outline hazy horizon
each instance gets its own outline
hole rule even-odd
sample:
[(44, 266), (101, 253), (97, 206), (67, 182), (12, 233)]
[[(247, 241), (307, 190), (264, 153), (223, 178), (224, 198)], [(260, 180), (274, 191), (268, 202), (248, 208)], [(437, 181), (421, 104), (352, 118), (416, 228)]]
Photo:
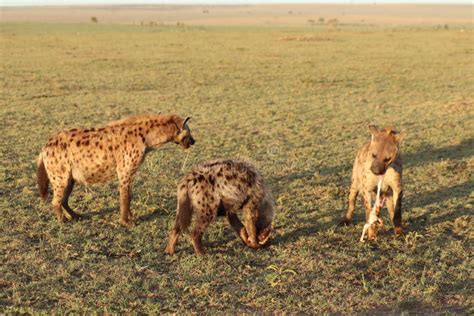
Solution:
[(302, 0), (296, 1), (274, 0), (228, 0), (218, 1), (206, 0), (200, 1), (178, 0), (141, 0), (139, 1), (125, 0), (41, 0), (0, 0), (0, 6), (35, 6), (88, 5), (242, 5), (265, 4), (433, 4), (456, 5), (473, 5), (473, 0), (456, 0), (452, 1), (442, 0), (361, 0), (335, 0), (331, 1), (317, 0)]

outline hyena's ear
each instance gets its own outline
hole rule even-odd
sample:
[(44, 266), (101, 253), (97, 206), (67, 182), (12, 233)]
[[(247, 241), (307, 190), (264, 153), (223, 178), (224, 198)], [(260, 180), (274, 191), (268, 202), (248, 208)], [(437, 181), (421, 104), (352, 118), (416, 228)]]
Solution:
[(406, 136), (407, 135), (406, 131), (402, 131), (399, 133), (395, 134), (395, 138), (396, 142), (400, 144)]
[(375, 125), (374, 124), (370, 124), (368, 127), (372, 135), (372, 141), (373, 141), (376, 135), (380, 132), (379, 128)]
[(182, 127), (184, 130), (186, 123), (192, 118), (190, 117), (186, 117), (186, 118), (183, 123)]

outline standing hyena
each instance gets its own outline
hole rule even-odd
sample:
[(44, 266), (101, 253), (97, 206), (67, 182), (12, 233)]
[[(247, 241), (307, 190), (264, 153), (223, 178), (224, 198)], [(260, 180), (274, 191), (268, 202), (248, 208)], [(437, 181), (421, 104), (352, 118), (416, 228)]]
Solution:
[[(204, 253), (201, 241), (204, 232), (208, 226), (218, 215), (225, 214), (231, 226), (244, 243), (253, 248), (258, 248), (266, 244), (272, 229), (272, 222), (274, 215), (273, 200), (265, 185), (262, 177), (252, 165), (244, 161), (226, 160), (216, 160), (195, 166), (192, 171), (182, 179), (178, 185), (177, 193), (178, 201), (176, 220), (174, 227), (169, 236), (168, 244), (165, 251), (169, 254), (174, 253), (176, 243), (181, 232), (186, 231), (191, 223), (193, 212), (196, 213), (194, 228), (191, 234), (191, 238), (195, 251), (199, 256)], [(244, 225), (240, 221), (236, 213), (243, 209)]]
[(66, 221), (62, 207), (72, 219), (79, 216), (68, 206), (68, 199), (75, 183), (89, 184), (108, 181), (117, 174), (119, 180), (120, 198), (120, 223), (127, 226), (134, 220), (130, 210), (131, 186), (132, 178), (143, 160), (147, 152), (169, 142), (173, 142), (188, 148), (195, 143), (187, 123), (190, 118), (183, 119), (175, 115), (140, 115), (112, 122), (102, 128), (80, 129), (73, 129), (60, 132), (51, 137), (39, 155), (37, 176), (40, 195), (45, 200), (48, 193), (48, 185), (51, 181), (53, 192), (53, 207), (59, 222)]
[[(348, 209), (340, 224), (348, 224), (352, 219), (355, 204), (358, 193), (362, 192), (364, 200), (366, 223), (369, 223), (370, 214), (372, 209), (372, 198), (376, 190), (378, 181), (382, 178), (381, 195), (381, 199), (385, 199), (394, 228), (395, 234), (398, 235), (402, 234), (402, 198), (403, 194), (402, 187), (402, 163), (400, 155), (400, 144), (405, 136), (405, 132), (399, 133), (390, 128), (381, 129), (371, 124), (369, 128), (371, 132), (372, 136), (370, 143), (365, 144), (358, 153), (354, 163), (352, 175), (352, 181), (350, 189)], [(368, 238), (372, 240), (375, 236), (374, 228), (369, 228), (368, 234)], [(376, 215), (379, 216), (380, 210), (378, 206)]]

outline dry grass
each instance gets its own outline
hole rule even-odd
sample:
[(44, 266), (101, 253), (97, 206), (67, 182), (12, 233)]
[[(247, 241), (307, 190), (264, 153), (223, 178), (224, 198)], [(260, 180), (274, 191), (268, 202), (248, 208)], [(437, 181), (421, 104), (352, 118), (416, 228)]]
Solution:
[[(162, 27), (99, 25), (0, 24), (2, 95), (0, 99), (0, 210), (0, 312), (10, 312), (178, 312), (216, 313), (257, 312), (319, 313), (328, 312), (473, 312), (472, 246), (474, 142), (473, 105), (474, 68), (472, 31), (339, 28), (338, 32), (323, 29)], [(211, 158), (226, 157), (249, 159), (259, 166), (276, 198), (276, 232), (269, 248), (256, 251), (244, 247), (221, 220), (209, 229), (205, 241), (209, 255), (197, 258), (184, 238), (173, 257), (163, 254), (167, 233), (174, 218), (175, 190), (185, 153), (174, 145), (149, 154), (136, 177), (132, 207), (140, 223), (130, 230), (118, 227), (118, 196), (116, 183), (75, 189), (70, 204), (86, 217), (81, 221), (58, 226), (50, 206), (41, 203), (35, 187), (35, 158), (49, 134), (66, 127), (91, 126), (131, 114), (156, 111), (173, 112), (194, 117), (191, 126), (197, 142), (188, 159), (188, 165)], [(363, 213), (358, 203), (355, 226), (337, 229), (336, 224), (345, 209), (351, 166), (356, 151), (368, 138), (367, 123), (372, 122), (396, 126), (409, 132), (403, 147), (405, 196), (403, 219), (407, 233), (404, 238), (394, 239), (389, 224), (377, 243), (359, 244)], [(304, 38), (308, 36), (329, 39), (324, 41), (281, 41), (285, 37)]]

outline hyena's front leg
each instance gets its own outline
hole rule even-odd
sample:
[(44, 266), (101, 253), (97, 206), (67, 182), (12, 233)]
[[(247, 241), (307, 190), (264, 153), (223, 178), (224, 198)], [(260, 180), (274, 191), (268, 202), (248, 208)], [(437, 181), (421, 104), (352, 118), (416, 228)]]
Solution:
[(397, 236), (403, 234), (402, 223), (402, 204), (403, 192), (400, 187), (396, 188), (393, 188), (393, 196), (391, 199), (391, 201), (387, 201), (387, 207), (388, 207), (391, 219), (394, 226), (394, 232)]
[(123, 178), (119, 178), (120, 203), (120, 216), (119, 223), (124, 226), (130, 226), (133, 222), (133, 217), (130, 211), (131, 191), (131, 180), (128, 176)]
[(176, 246), (176, 244), (181, 233), (181, 231), (180, 226), (176, 223), (174, 227), (170, 233), (169, 232), (168, 242), (165, 251), (165, 253), (170, 254), (174, 254)]
[(252, 200), (252, 199), (246, 203), (243, 208), (244, 220), (245, 229), (246, 229), (248, 237), (247, 245), (253, 248), (259, 248), (259, 244), (257, 238), (257, 230), (256, 225), (258, 217), (257, 210), (257, 202)]
[(347, 211), (345, 215), (342, 219), (340, 223), (340, 225), (348, 225), (352, 220), (354, 210), (357, 197), (359, 191), (355, 182), (353, 181), (351, 184), (349, 195), (348, 203), (348, 207)]
[(53, 208), (56, 214), (57, 219), (59, 223), (65, 223), (68, 219), (66, 218), (62, 208), (65, 200), (70, 193), (69, 186), (69, 182), (70, 176), (66, 171), (56, 172), (55, 173), (53, 169), (54, 174), (51, 175), (51, 178), (55, 180), (51, 181), (53, 192), (53, 197), (52, 202)]
[(367, 190), (364, 190), (363, 196), (365, 213), (365, 223), (369, 223), (370, 214), (372, 210), (371, 192)]
[(238, 236), (240, 237), (242, 241), (246, 244), (248, 243), (248, 236), (247, 231), (235, 212), (226, 212), (227, 220), (228, 218), (229, 223)]
[(64, 195), (62, 201), (62, 206), (71, 217), (73, 219), (79, 219), (80, 217), (80, 215), (74, 212), (69, 205), (68, 202), (69, 197), (72, 192), (74, 185), (75, 182), (74, 181), (71, 176), (68, 182), (68, 184), (65, 190)]

